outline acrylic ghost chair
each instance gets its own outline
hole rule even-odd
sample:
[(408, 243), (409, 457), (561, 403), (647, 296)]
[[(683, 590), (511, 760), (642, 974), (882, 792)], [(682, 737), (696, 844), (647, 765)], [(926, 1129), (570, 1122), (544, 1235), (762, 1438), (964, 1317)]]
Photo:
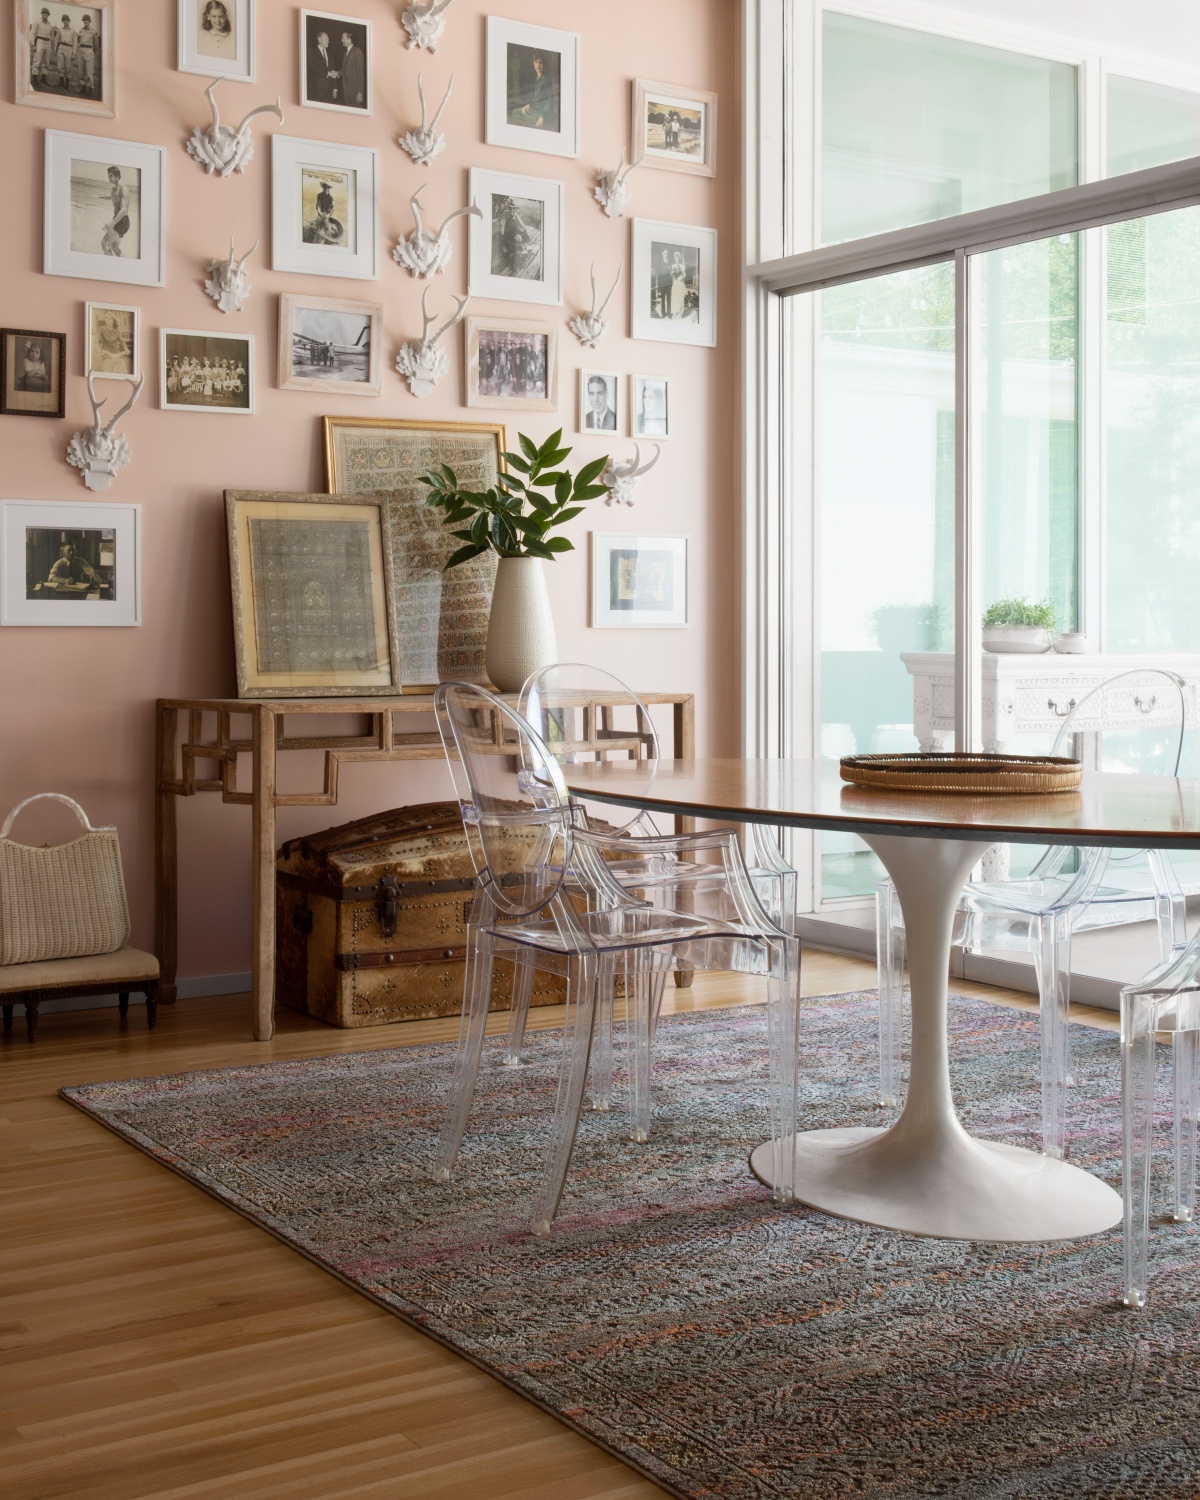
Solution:
[(618, 840), (579, 826), (558, 763), (528, 723), (502, 700), (470, 683), (441, 684), (434, 695), (439, 728), (459, 793), (465, 832), (478, 875), (468, 923), (464, 1002), (451, 1094), (434, 1173), (439, 1182), (450, 1179), (465, 1131), (481, 1062), (495, 958), (500, 956), (566, 975), (567, 987), (556, 1105), (548, 1161), (533, 1216), (533, 1232), (547, 1234), (561, 1197), (585, 1090), (599, 993), (620, 978), (625, 989), (631, 1137), (646, 1140), (650, 1122), (650, 1037), (655, 994), (672, 962), (766, 976), (771, 1115), (778, 1201), (793, 1197), (792, 1153), (781, 1145), (795, 1129), (798, 950), (796, 939), (775, 926), (756, 898), (736, 841), (723, 834), (702, 835), (708, 855), (724, 865), (729, 915), (675, 912), (638, 900), (612, 878), (607, 860)]
[[(1016, 948), (1033, 951), (1039, 995), (1043, 1152), (1061, 1158), (1066, 1150), (1066, 1090), (1070, 1086), (1069, 1013), (1071, 946), (1073, 933), (1127, 923), (1156, 920), (1163, 961), (1184, 943), (1184, 898), (1168, 856), (1157, 850), (1073, 849), (1054, 845), (1024, 878), (967, 883), (960, 905), (954, 941), (969, 951)], [(1136, 669), (1114, 675), (1066, 707), (1066, 717), (1053, 743), (1053, 755), (1071, 754), (1076, 738), (1084, 735), (1089, 769), (1178, 775), (1193, 717), (1187, 684), (1174, 673), (1157, 669)], [(875, 888), (879, 993), (880, 1099), (885, 1105), (900, 1103), (904, 944), (903, 918), (892, 882), (885, 880)]]

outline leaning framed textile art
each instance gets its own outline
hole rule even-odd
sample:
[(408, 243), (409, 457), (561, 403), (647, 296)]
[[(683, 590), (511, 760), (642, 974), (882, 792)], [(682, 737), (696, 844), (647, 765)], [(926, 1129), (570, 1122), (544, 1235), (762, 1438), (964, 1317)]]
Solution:
[(388, 508), (379, 497), (363, 496), (353, 500), (338, 496), (249, 491), (225, 492), (238, 697), (278, 698), (387, 695), (398, 692), (397, 653), (391, 606), (391, 547)]
[(423, 504), (427, 492), (418, 477), (434, 465), (449, 464), (461, 483), (483, 490), (498, 483), (507, 439), (504, 424), (444, 423), (326, 416), (326, 480), (329, 491), (340, 495), (385, 494), (390, 524), (400, 687), (407, 692), (429, 691), (442, 679), (486, 681), (486, 638), (496, 567), (496, 556), (490, 552), (445, 573), (445, 562), (459, 544), (441, 525), (440, 515)]

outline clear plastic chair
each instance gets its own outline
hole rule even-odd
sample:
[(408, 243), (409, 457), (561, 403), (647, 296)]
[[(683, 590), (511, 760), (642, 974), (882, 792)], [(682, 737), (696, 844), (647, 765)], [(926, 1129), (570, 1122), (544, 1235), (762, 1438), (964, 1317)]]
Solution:
[[(1167, 960), (1185, 941), (1183, 894), (1168, 857), (1160, 851), (1057, 848), (1050, 847), (1026, 877), (968, 883), (960, 904), (954, 941), (969, 951), (1012, 948), (1033, 951), (1039, 998), (1041, 1048), (1043, 1152), (1059, 1158), (1066, 1154), (1065, 1091), (1072, 1084), (1068, 1025), (1072, 934), (1100, 927), (1150, 920), (1157, 921), (1162, 960)], [(1052, 754), (1070, 754), (1080, 738), (1086, 765), (1093, 770), (1179, 775), (1192, 716), (1186, 682), (1175, 674), (1159, 669), (1137, 669), (1115, 675), (1074, 701), (1055, 739)], [(900, 1103), (904, 950), (903, 918), (892, 882), (885, 880), (876, 887), (876, 917), (880, 1012), (880, 1100), (885, 1105)]]
[(676, 912), (637, 899), (612, 878), (609, 861), (619, 840), (579, 826), (556, 759), (528, 723), (502, 700), (469, 683), (441, 684), (434, 695), (438, 722), (460, 802), (468, 844), (479, 877), (468, 923), (464, 1004), (450, 1102), (438, 1150), (435, 1179), (449, 1180), (465, 1131), (482, 1056), (494, 961), (500, 957), (566, 975), (567, 990), (556, 1107), (549, 1157), (533, 1216), (533, 1232), (547, 1234), (561, 1198), (586, 1085), (599, 994), (621, 979), (625, 992), (630, 1136), (647, 1140), (650, 1123), (650, 1045), (653, 1015), (667, 971), (675, 963), (762, 975), (768, 979), (771, 1127), (778, 1201), (793, 1197), (792, 1153), (781, 1145), (795, 1130), (798, 942), (773, 923), (756, 898), (736, 841), (722, 835), (698, 835), (708, 856), (723, 865), (726, 879), (718, 901), (701, 892), (695, 913)]

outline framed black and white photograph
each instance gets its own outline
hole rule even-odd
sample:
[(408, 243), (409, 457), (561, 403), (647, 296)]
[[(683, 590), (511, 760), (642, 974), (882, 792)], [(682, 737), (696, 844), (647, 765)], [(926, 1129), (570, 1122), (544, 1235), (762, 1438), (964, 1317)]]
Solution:
[(61, 418), (65, 409), (65, 333), (2, 328), (0, 332), (0, 414)]
[(140, 506), (76, 502), (42, 502), (12, 500), (0, 502), (0, 626), (136, 626), (140, 624)]
[(255, 0), (178, 0), (177, 67), (180, 71), (239, 81), (253, 81), (255, 72)]
[(632, 159), (648, 167), (711, 176), (715, 176), (717, 95), (711, 92), (636, 79), (633, 92)]
[(578, 431), (618, 433), (622, 430), (620, 410), (620, 374), (581, 368), (578, 373)]
[(472, 168), (470, 174), (469, 200), (480, 208), (483, 217), (470, 217), (470, 295), (474, 296), (560, 306), (563, 300), (563, 184), (556, 180)]
[(140, 313), (138, 307), (110, 303), (88, 302), (84, 306), (84, 345), (83, 374), (92, 374), (97, 378), (136, 380), (140, 373), (139, 341)]
[(16, 70), (15, 103), (112, 118), (115, 114), (114, 23), (114, 0), (99, 0), (93, 4), (47, 4), (42, 0), (14, 0), (15, 27), (14, 52)]
[(280, 299), (278, 362), (278, 382), (280, 389), (351, 395), (378, 396), (381, 389), (382, 304), (282, 293)]
[(580, 37), (574, 33), (489, 15), (487, 26), (486, 140), (489, 144), (573, 158), (579, 155), (579, 103)]
[(226, 335), (201, 331), (162, 328), (160, 332), (160, 407), (164, 409), (251, 415), (253, 411), (253, 338), (248, 335)]
[(360, 279), (376, 279), (378, 267), (378, 152), (370, 148), (272, 135), (272, 269), (283, 271)]
[(593, 628), (685, 627), (688, 622), (687, 538), (593, 532), (591, 536), (592, 554), (592, 599), (591, 624)]
[(630, 380), (630, 435), (636, 438), (664, 439), (671, 436), (670, 383), (665, 376), (631, 375)]
[(302, 9), (299, 14), (300, 97), (302, 105), (367, 115), (371, 114), (370, 76), (371, 54), (371, 28), (369, 22), (341, 15)]
[(153, 286), (165, 284), (164, 147), (47, 129), (45, 133), (44, 234), (43, 270), (45, 274)]
[(557, 324), (549, 322), (473, 317), (466, 319), (466, 402), (468, 406), (554, 411), (558, 408)]
[(711, 347), (716, 345), (716, 231), (708, 228), (643, 219), (632, 220), (631, 334), (633, 338)]

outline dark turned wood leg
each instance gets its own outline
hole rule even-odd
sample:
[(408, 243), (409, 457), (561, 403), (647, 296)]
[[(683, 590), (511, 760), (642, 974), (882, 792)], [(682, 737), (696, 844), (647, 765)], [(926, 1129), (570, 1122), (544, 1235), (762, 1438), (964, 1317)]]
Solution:
[(34, 999), (24, 1001), (27, 1038), (31, 1044), (36, 1036), (38, 1021), (38, 1011), (39, 1001)]
[(129, 1001), (129, 994), (127, 991), (118, 993), (119, 1007), (119, 1016), (122, 1021), (127, 1020)]
[(3, 1014), (3, 1032), (6, 1037), (11, 1036), (13, 1021), (13, 1005), (9, 1004), (5, 1004), (2, 1008)]
[(146, 986), (144, 990), (147, 1022), (148, 1030), (153, 1030), (156, 1024), (158, 997), (158, 986), (155, 982)]

